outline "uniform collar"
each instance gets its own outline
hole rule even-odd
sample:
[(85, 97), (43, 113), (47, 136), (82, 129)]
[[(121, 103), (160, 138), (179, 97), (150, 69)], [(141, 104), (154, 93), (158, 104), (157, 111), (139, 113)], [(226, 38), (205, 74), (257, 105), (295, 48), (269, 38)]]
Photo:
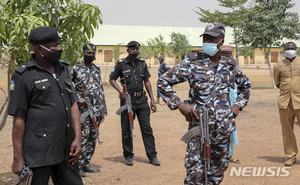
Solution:
[[(29, 68), (35, 66), (43, 69), (39, 64), (38, 66), (38, 62), (37, 64), (35, 57), (35, 54), (32, 54), (31, 58), (24, 64), (25, 66), (25, 67)], [(60, 59), (59, 61), (55, 63), (55, 67), (57, 66), (59, 68), (63, 68), (63, 64), (62, 66)]]
[[(129, 63), (130, 62), (131, 64), (131, 59), (129, 58), (129, 54), (125, 59), (125, 63)], [(136, 58), (135, 62), (139, 61), (139, 58)]]

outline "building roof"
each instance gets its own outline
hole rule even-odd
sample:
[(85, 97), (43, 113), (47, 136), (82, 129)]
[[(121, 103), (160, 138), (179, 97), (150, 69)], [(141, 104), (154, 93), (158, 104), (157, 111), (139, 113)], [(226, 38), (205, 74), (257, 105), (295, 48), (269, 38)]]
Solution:
[[(164, 42), (169, 43), (171, 38), (170, 36), (172, 32), (179, 33), (186, 35), (189, 40), (190, 44), (194, 47), (202, 47), (202, 36), (200, 39), (199, 37), (204, 31), (205, 28), (195, 27), (165, 27), (143, 26), (135, 26), (113, 25), (101, 25), (98, 30), (94, 30), (94, 36), (91, 40), (92, 43), (99, 46), (114, 46), (119, 44), (125, 47), (127, 43), (133, 40), (140, 42), (142, 44), (146, 44), (146, 42), (156, 37), (160, 34), (164, 37)], [(226, 27), (225, 36), (225, 40), (224, 44), (233, 46), (234, 47), (232, 34), (234, 29)], [(299, 48), (300, 46), (300, 42), (296, 41), (291, 41), (296, 43)], [(283, 39), (284, 43), (291, 40)]]

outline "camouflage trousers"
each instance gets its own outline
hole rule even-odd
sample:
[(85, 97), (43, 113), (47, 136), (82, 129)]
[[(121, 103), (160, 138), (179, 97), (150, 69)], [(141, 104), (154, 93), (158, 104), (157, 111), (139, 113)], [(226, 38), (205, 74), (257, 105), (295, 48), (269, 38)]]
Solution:
[(95, 130), (91, 121), (90, 116), (87, 116), (84, 122), (85, 123), (81, 123), (81, 154), (78, 161), (79, 167), (81, 169), (84, 167), (89, 165), (92, 157), (94, 153), (96, 145), (97, 137)]
[[(214, 134), (216, 135), (211, 137), (211, 160), (210, 162), (211, 168), (207, 175), (208, 181), (211, 184), (216, 185), (221, 183), (223, 179), (225, 170), (228, 168), (230, 160), (229, 157), (229, 150), (230, 134), (226, 135)], [(187, 146), (187, 150), (185, 160), (185, 165), (187, 174), (183, 184), (186, 185), (201, 185), (205, 184), (204, 163), (202, 159), (200, 139), (199, 134), (191, 139)]]

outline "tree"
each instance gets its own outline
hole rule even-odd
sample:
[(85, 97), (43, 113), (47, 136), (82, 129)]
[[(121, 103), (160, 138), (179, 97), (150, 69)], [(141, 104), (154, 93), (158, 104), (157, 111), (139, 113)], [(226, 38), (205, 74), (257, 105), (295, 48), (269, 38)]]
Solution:
[(150, 47), (153, 52), (154, 56), (160, 55), (162, 56), (166, 56), (164, 55), (168, 52), (168, 48), (169, 49), (167, 44), (164, 40), (164, 37), (160, 34), (159, 33), (158, 37), (153, 38), (146, 42), (149, 47)]
[(251, 48), (253, 47), (246, 45), (248, 46), (240, 47), (239, 48), (239, 56), (253, 56), (253, 52), (254, 48)]
[(170, 36), (171, 38), (171, 40), (169, 44), (170, 50), (172, 54), (171, 56), (177, 57), (181, 57), (186, 55), (186, 54), (191, 52), (192, 48), (192, 47), (189, 43), (189, 41), (186, 36), (186, 35), (179, 33), (172, 32)]
[[(147, 60), (151, 58), (152, 57), (154, 57), (154, 53), (152, 49), (150, 49), (152, 48), (141, 43), (140, 48), (140, 53), (139, 57), (144, 59)], [(151, 68), (151, 65), (149, 61), (149, 65), (148, 68)]]
[(126, 52), (120, 51), (121, 44), (123, 43), (119, 43), (119, 44), (114, 46), (113, 48), (113, 52), (110, 52), (109, 55), (108, 61), (111, 61), (113, 58), (115, 62), (120, 59), (120, 55), (124, 54)]
[(196, 10), (195, 12), (200, 15), (199, 21), (206, 23), (213, 23), (215, 22), (224, 24), (224, 26), (228, 26), (232, 28), (233, 28), (234, 32), (233, 34), (234, 38), (234, 42), (236, 50), (236, 59), (238, 66), (239, 64), (239, 60), (237, 36), (238, 25), (242, 22), (244, 21), (240, 15), (240, 14), (244, 13), (238, 9), (243, 5), (243, 4), (247, 2), (247, 0), (217, 0), (220, 2), (219, 6), (229, 8), (233, 11), (224, 13), (217, 10), (216, 10), (212, 14), (209, 10), (205, 10), (199, 7), (196, 7), (200, 10), (197, 12)]
[(300, 38), (299, 34), (300, 32), (300, 28), (299, 17), (297, 13), (286, 12), (287, 10), (295, 5), (289, 0), (255, 0), (248, 8), (242, 7), (240, 10), (244, 12), (242, 19), (244, 20), (240, 25), (241, 30), (239, 30), (238, 38), (238, 42), (239, 42), (245, 45), (248, 44), (254, 48), (263, 48), (264, 53), (266, 54), (267, 62), (269, 67), (273, 85), (274, 88), (276, 88), (273, 77), (273, 73), (271, 67), (269, 59), (270, 51), (272, 46), (282, 46), (282, 39), (284, 38), (296, 40)]
[(32, 29), (42, 26), (47, 26), (56, 27), (60, 30), (61, 38), (61, 45), (63, 49), (62, 59), (74, 65), (82, 56), (82, 45), (87, 43), (94, 35), (94, 29), (97, 29), (102, 22), (101, 13), (98, 7), (83, 3), (82, 0), (50, 0), (46, 1), (28, 0), (0, 0), (0, 42), (1, 46), (0, 51), (1, 60), (2, 67), (7, 67), (8, 71), (8, 88), (9, 86), (12, 73), (14, 69), (28, 60), (32, 52), (31, 46), (28, 40), (28, 36)]

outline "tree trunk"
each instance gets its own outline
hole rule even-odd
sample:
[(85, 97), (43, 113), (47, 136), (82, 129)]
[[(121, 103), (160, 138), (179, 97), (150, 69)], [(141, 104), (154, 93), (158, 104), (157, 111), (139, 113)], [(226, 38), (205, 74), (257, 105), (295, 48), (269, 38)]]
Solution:
[(235, 39), (234, 37), (235, 41), (234, 39), (236, 50), (236, 62), (239, 67), (239, 53), (238, 48), (237, 37), (236, 28), (234, 27), (233, 26), (234, 30), (234, 35)]
[[(270, 74), (272, 81), (273, 88), (276, 89), (275, 81), (274, 80), (272, 68), (270, 62), (269, 57), (271, 46), (270, 46), (267, 51), (268, 52), (264, 52), (266, 53), (267, 61), (270, 72)], [(264, 51), (266, 51), (265, 48)]]

